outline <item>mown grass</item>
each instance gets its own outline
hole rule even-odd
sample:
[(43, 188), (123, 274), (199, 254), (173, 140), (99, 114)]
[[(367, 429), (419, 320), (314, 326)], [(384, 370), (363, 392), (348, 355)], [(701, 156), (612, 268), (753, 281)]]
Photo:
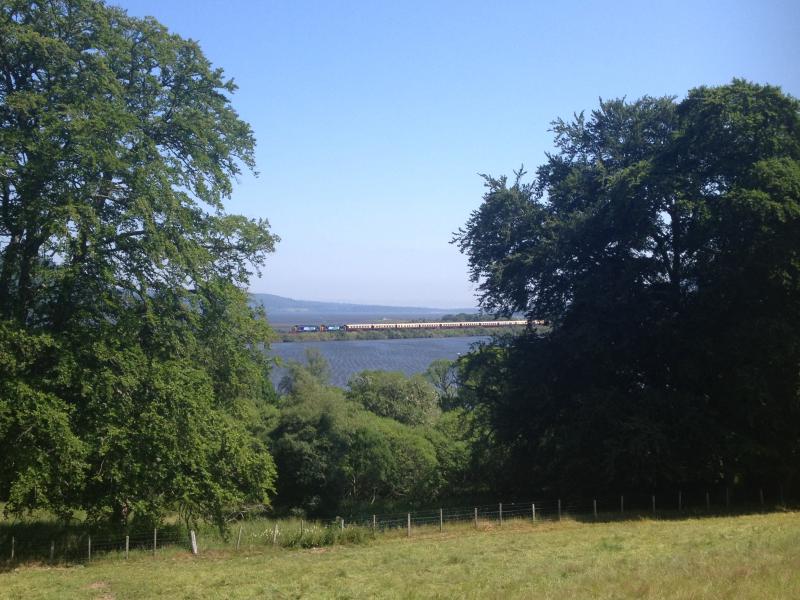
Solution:
[(436, 527), (415, 529), (411, 538), (403, 537), (400, 531), (365, 544), (290, 550), (258, 544), (237, 551), (207, 548), (196, 558), (181, 550), (165, 551), (156, 559), (140, 553), (126, 562), (112, 555), (84, 567), (52, 567), (28, 565), (0, 575), (0, 598), (35, 598), (137, 599), (146, 598), (504, 598), (800, 598), (800, 512), (663, 521), (646, 519), (603, 523), (553, 522), (534, 525), (522, 520), (506, 522), (502, 527), (484, 523), (477, 532), (468, 524), (446, 525), (443, 534)]

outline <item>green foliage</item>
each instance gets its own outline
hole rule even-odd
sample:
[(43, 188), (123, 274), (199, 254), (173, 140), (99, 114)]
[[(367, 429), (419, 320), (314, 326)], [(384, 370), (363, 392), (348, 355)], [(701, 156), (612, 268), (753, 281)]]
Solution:
[(281, 398), (279, 418), (270, 435), (272, 450), (279, 472), (277, 504), (285, 508), (299, 508), (312, 513), (328, 515), (335, 510), (355, 510), (361, 507), (421, 504), (450, 491), (450, 477), (454, 481), (463, 479), (462, 460), (468, 455), (466, 443), (458, 434), (457, 413), (446, 421), (438, 416), (435, 393), (429, 385), (425, 394), (430, 406), (425, 418), (411, 424), (403, 420), (407, 415), (401, 413), (399, 418), (387, 417), (389, 400), (400, 401), (412, 380), (394, 373), (366, 372), (366, 376), (381, 383), (381, 387), (369, 390), (373, 399), (379, 392), (391, 395), (380, 406), (385, 412), (373, 412), (349, 392), (327, 385), (311, 373), (310, 369), (318, 370), (319, 365), (306, 366), (294, 363), (282, 385), (285, 395)]
[(223, 204), (241, 167), (253, 168), (253, 135), (229, 104), (235, 86), (205, 58), (196, 42), (173, 35), (153, 19), (137, 19), (95, 0), (54, 0), (42, 3), (6, 2), (0, 6), (0, 357), (0, 446), (12, 448), (13, 458), (0, 467), (0, 498), (8, 499), (11, 512), (46, 506), (66, 517), (73, 509), (86, 508), (92, 518), (126, 521), (131, 512), (156, 522), (168, 510), (179, 509), (186, 519), (211, 518), (221, 527), (225, 511), (243, 503), (267, 503), (275, 475), (271, 457), (256, 436), (270, 426), (272, 392), (266, 377), (270, 365), (262, 352), (271, 335), (262, 312), (249, 308), (245, 289), (252, 270), (260, 268), (276, 242), (266, 222), (224, 213)]
[(484, 202), (454, 239), (469, 258), (472, 280), (478, 283), (485, 307), (503, 312), (525, 311), (531, 318), (547, 318), (553, 328), (513, 340), (495, 357), (482, 351), (464, 363), (468, 385), (463, 400), (480, 407), (497, 445), (508, 453), (505, 485), (514, 488), (532, 481), (534, 486), (600, 490), (670, 485), (703, 486), (719, 482), (764, 484), (800, 482), (800, 246), (800, 103), (775, 88), (736, 80), (727, 86), (692, 89), (684, 100), (645, 97), (634, 102), (604, 101), (590, 115), (553, 123), (557, 151), (538, 169), (535, 183), (525, 183), (522, 170), (513, 179), (487, 177)]
[(437, 359), (430, 364), (424, 375), (430, 384), (433, 385), (438, 395), (440, 407), (444, 410), (448, 410), (454, 407), (457, 402), (458, 390), (458, 370), (455, 362), (447, 359)]
[(69, 516), (84, 483), (88, 467), (87, 459), (88, 447), (75, 433), (71, 425), (72, 408), (57, 392), (61, 381), (71, 377), (71, 366), (56, 341), (50, 335), (30, 333), (10, 323), (0, 321), (0, 435), (3, 450), (3, 459), (0, 463), (0, 498), (7, 498), (12, 507), (43, 507), (64, 518)]
[(377, 415), (394, 419), (409, 425), (430, 424), (439, 413), (436, 390), (421, 374), (408, 377), (401, 372), (375, 371), (366, 370), (357, 374), (349, 381), (347, 397)]
[(328, 384), (330, 381), (331, 373), (330, 366), (320, 351), (316, 348), (309, 348), (305, 350), (306, 361), (305, 370), (316, 380), (323, 384)]

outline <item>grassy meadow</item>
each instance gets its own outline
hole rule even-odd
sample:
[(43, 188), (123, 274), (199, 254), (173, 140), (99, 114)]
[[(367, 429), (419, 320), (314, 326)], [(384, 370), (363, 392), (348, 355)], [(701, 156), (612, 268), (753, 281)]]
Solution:
[(401, 530), (361, 544), (296, 549), (244, 544), (239, 552), (213, 544), (194, 558), (181, 548), (163, 549), (155, 559), (145, 552), (134, 553), (127, 562), (112, 553), (85, 565), (63, 567), (28, 564), (0, 573), (0, 599), (77, 598), (95, 600), (161, 598), (477, 598), (751, 598), (755, 599), (800, 598), (800, 512), (665, 520), (640, 519), (601, 523), (585, 523), (569, 520), (532, 525), (525, 520), (509, 521), (502, 525), (483, 523), (478, 532), (468, 523), (446, 525), (443, 534), (435, 527), (415, 529), (410, 539)]

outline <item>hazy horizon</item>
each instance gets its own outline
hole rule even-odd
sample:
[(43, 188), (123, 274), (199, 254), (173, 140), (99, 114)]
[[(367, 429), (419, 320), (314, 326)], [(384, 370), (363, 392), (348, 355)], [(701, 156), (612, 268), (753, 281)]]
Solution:
[(356, 300), (335, 300), (320, 298), (316, 298), (300, 297), (296, 295), (275, 294), (271, 292), (262, 292), (250, 289), (248, 293), (255, 294), (264, 294), (278, 296), (282, 298), (304, 302), (313, 302), (335, 304), (362, 305), (363, 306), (382, 306), (396, 308), (410, 308), (443, 309), (449, 310), (460, 309), (471, 309), (478, 310), (477, 301), (472, 305), (442, 305), (442, 306), (418, 304), (404, 304), (377, 302), (364, 302)]

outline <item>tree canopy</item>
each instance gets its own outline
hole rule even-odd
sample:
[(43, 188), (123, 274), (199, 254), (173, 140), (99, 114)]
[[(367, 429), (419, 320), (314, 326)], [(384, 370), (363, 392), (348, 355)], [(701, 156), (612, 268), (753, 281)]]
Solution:
[[(279, 474), (277, 501), (282, 507), (319, 514), (330, 514), (335, 510), (355, 510), (366, 507), (422, 504), (453, 490), (452, 484), (461, 482), (469, 450), (458, 429), (458, 418), (444, 418), (435, 411), (435, 394), (430, 386), (419, 377), (407, 378), (402, 373), (366, 371), (355, 376), (347, 393), (326, 383), (318, 374), (327, 370), (323, 359), (316, 352), (308, 352), (306, 364), (292, 363), (282, 384), (277, 420), (269, 435)], [(432, 402), (428, 409), (410, 397), (410, 393)]]
[(430, 424), (439, 411), (437, 392), (431, 383), (422, 375), (407, 377), (401, 372), (389, 371), (368, 371), (357, 373), (348, 383), (348, 398), (374, 413), (381, 416), (391, 418), (410, 425)]
[(547, 319), (552, 327), (545, 334), (531, 334), (507, 345), (500, 354), (473, 356), (473, 396), (485, 406), (498, 441), (510, 449), (508, 486), (523, 481), (570, 490), (682, 485), (797, 483), (800, 471), (800, 103), (777, 88), (736, 80), (726, 86), (693, 88), (683, 100), (668, 97), (604, 101), (593, 112), (553, 122), (556, 149), (528, 183), (522, 169), (512, 179), (487, 177), (484, 201), (454, 238), (469, 260), (472, 281), (478, 284), (484, 308), (506, 312), (525, 311), (530, 318)]
[(223, 205), (241, 168), (253, 169), (254, 134), (229, 103), (236, 86), (206, 59), (197, 43), (170, 33), (152, 18), (139, 19), (95, 0), (8, 1), (0, 5), (0, 364), (0, 444), (7, 453), (0, 468), (0, 495), (13, 511), (45, 506), (67, 516), (74, 508), (87, 508), (91, 515), (125, 517), (132, 512), (157, 519), (169, 508), (179, 508), (187, 517), (206, 516), (221, 522), (224, 509), (242, 502), (268, 502), (275, 471), (266, 448), (253, 435), (270, 392), (264, 376), (269, 366), (262, 350), (270, 335), (263, 314), (249, 308), (245, 288), (254, 269), (259, 269), (277, 241), (266, 222), (226, 213)]

